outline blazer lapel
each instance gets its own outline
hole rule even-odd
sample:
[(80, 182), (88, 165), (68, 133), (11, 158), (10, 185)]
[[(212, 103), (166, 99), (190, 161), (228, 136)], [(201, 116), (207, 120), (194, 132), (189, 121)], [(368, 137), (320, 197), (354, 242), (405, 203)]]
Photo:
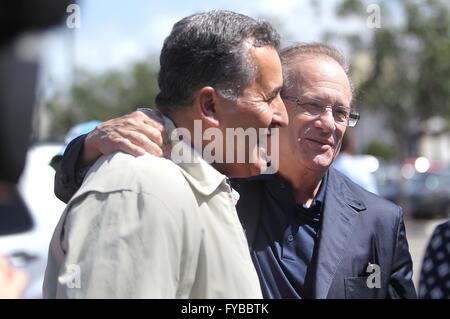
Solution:
[(355, 198), (343, 179), (337, 174), (333, 168), (329, 168), (329, 177), (326, 195), (317, 259), (317, 269), (315, 279), (315, 298), (322, 299), (326, 298), (336, 271), (344, 254), (352, 233), (355, 217), (360, 212), (366, 209), (365, 204), (359, 200)]

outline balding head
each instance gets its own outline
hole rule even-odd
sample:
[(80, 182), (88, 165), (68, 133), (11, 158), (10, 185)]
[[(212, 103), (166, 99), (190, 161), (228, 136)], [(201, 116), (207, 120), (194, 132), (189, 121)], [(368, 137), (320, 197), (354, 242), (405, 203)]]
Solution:
[[(289, 90), (300, 86), (303, 81), (304, 73), (303, 75), (301, 65), (308, 62), (308, 60), (313, 60), (322, 59), (337, 63), (342, 69), (348, 78), (349, 67), (343, 55), (336, 49), (325, 44), (317, 43), (299, 43), (283, 49), (280, 53), (283, 68), (284, 86), (283, 91), (289, 91)], [(353, 93), (353, 87), (349, 79), (349, 81), (352, 93)]]

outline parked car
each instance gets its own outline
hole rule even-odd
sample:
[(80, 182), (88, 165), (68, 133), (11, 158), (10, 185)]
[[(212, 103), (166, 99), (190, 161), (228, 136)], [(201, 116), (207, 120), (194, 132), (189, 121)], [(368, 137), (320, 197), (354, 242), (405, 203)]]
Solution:
[(450, 171), (437, 171), (439, 172), (423, 173), (418, 173), (408, 180), (406, 184), (406, 192), (412, 217), (417, 218), (425, 218), (446, 217), (450, 217)]
[(6, 256), (12, 265), (25, 270), (30, 280), (24, 298), (40, 298), (42, 294), (42, 284), (46, 266), (49, 243), (55, 227), (66, 204), (57, 199), (53, 194), (54, 174), (54, 169), (48, 165), (52, 157), (60, 151), (62, 145), (45, 144), (32, 147), (28, 152), (25, 170), (20, 180), (19, 191), (27, 208), (14, 210), (14, 213), (0, 216), (0, 255)]
[[(411, 164), (407, 169), (398, 165), (382, 165), (376, 173), (378, 188), (381, 196), (394, 202), (401, 205), (404, 209), (405, 214), (415, 218), (429, 218), (450, 217), (450, 170), (446, 169), (431, 169), (423, 173), (419, 173)], [(403, 178), (402, 175), (402, 167), (403, 169)]]
[(381, 163), (377, 171), (374, 173), (376, 178), (379, 195), (387, 199), (396, 203), (399, 203), (400, 199), (400, 170), (398, 166), (393, 164), (388, 165), (382, 162)]

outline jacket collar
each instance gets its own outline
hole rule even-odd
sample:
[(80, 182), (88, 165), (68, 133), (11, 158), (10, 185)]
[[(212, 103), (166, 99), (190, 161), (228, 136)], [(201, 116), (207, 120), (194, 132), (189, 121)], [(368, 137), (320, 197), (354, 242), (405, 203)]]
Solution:
[(180, 132), (176, 127), (174, 122), (166, 116), (163, 116), (166, 129), (171, 142), (171, 150), (170, 159), (180, 167), (183, 174), (192, 187), (205, 196), (211, 195), (222, 183), (226, 183), (227, 177), (219, 172), (211, 165), (204, 160), (201, 155), (188, 144), (186, 142), (179, 138)]

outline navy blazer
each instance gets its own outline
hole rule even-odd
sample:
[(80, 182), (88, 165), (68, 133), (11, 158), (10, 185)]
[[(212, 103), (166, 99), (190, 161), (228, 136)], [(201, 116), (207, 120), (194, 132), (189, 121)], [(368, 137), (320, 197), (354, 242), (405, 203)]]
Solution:
[[(412, 279), (412, 260), (409, 252), (401, 208), (393, 203), (365, 190), (331, 167), (329, 171), (328, 185), (326, 193), (322, 223), (320, 232), (316, 271), (313, 296), (317, 298), (342, 299), (365, 298), (416, 298), (416, 293)], [(240, 193), (240, 199), (237, 205), (238, 214), (245, 229), (251, 251), (254, 244), (256, 230), (259, 220), (262, 202), (260, 199), (264, 190), (264, 181), (258, 179), (254, 180), (238, 179), (232, 181), (232, 186)], [(373, 269), (366, 269), (370, 263), (380, 266), (379, 287), (369, 288), (368, 277), (373, 273)]]

